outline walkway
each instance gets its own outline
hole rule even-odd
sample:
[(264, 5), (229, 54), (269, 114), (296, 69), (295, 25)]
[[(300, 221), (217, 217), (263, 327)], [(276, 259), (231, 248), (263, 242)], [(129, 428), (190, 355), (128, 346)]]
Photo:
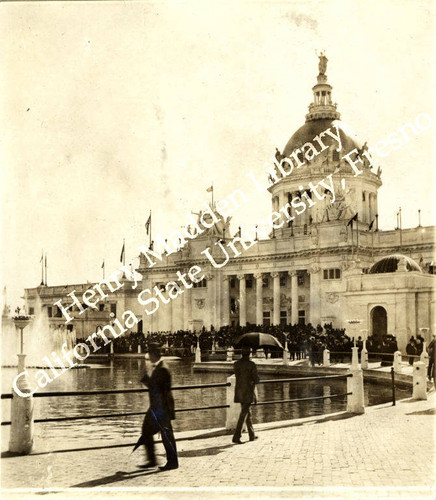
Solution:
[[(34, 454), (26, 457), (2, 458), (2, 488), (80, 488), (63, 493), (61, 498), (84, 497), (87, 489), (95, 495), (97, 489), (105, 489), (103, 499), (117, 494), (114, 488), (123, 489), (123, 497), (140, 489), (147, 492), (147, 498), (203, 498), (208, 497), (261, 498), (394, 498), (434, 498), (434, 481), (435, 463), (434, 432), (436, 399), (433, 391), (428, 401), (403, 400), (393, 407), (389, 404), (368, 409), (364, 415), (356, 416), (337, 414), (254, 426), (260, 439), (235, 446), (223, 430), (185, 432), (177, 435), (180, 460), (180, 469), (167, 472), (145, 472), (135, 467), (144, 461), (142, 449), (130, 455), (131, 449), (124, 447), (105, 449)], [(27, 498), (23, 493), (3, 490), (3, 498)], [(159, 460), (163, 462), (163, 446), (158, 444)]]

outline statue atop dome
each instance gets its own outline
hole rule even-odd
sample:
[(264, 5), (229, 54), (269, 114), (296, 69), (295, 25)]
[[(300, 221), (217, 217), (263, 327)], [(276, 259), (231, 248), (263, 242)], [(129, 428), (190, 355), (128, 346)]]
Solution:
[(324, 75), (326, 74), (328, 58), (325, 56), (324, 50), (319, 56), (319, 73), (320, 75)]

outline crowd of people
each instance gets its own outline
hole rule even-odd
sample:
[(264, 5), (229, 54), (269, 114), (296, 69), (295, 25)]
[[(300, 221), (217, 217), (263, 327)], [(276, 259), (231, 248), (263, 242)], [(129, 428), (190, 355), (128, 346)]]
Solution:
[[(323, 361), (323, 349), (329, 349), (331, 362), (336, 363), (349, 362), (354, 344), (358, 347), (359, 354), (363, 347), (363, 341), (360, 336), (355, 339), (347, 335), (345, 329), (333, 328), (331, 324), (318, 325), (315, 327), (310, 324), (281, 325), (277, 326), (254, 325), (250, 324), (244, 327), (238, 326), (225, 326), (215, 331), (213, 326), (209, 329), (202, 328), (200, 332), (193, 332), (185, 330), (179, 330), (175, 332), (134, 332), (114, 339), (110, 338), (111, 342), (106, 342), (102, 336), (95, 336), (93, 340), (99, 347), (99, 354), (106, 354), (143, 353), (148, 352), (150, 344), (158, 344), (162, 346), (164, 354), (188, 357), (194, 355), (198, 341), (201, 352), (202, 359), (207, 359), (212, 352), (222, 352), (232, 347), (235, 348), (236, 341), (242, 334), (256, 331), (270, 334), (276, 338), (282, 346), (286, 345), (289, 352), (290, 360), (308, 359), (312, 366), (321, 365)], [(366, 348), (369, 354), (379, 354), (382, 365), (393, 365), (393, 353), (399, 349), (395, 335), (388, 334), (380, 336), (372, 335), (366, 341)], [(411, 337), (406, 347), (406, 353), (409, 357), (410, 366), (422, 354), (425, 339), (419, 334)], [(430, 358), (429, 373), (429, 378), (433, 378), (435, 350), (433, 338), (427, 349)], [(269, 357), (281, 357), (283, 352), (279, 349), (264, 347), (265, 355)], [(84, 342), (90, 344), (86, 339), (76, 339), (76, 343)]]
[[(117, 353), (129, 353), (146, 352), (151, 343), (158, 343), (163, 346), (167, 353), (182, 356), (191, 356), (194, 352), (198, 340), (201, 351), (206, 355), (213, 350), (222, 351), (235, 346), (236, 339), (245, 333), (257, 331), (273, 335), (282, 345), (286, 344), (292, 361), (309, 357), (312, 364), (322, 364), (322, 353), (324, 349), (330, 349), (332, 361), (341, 362), (349, 355), (354, 344), (354, 339), (347, 335), (345, 329), (333, 328), (331, 324), (318, 325), (304, 324), (270, 326), (250, 324), (244, 327), (238, 326), (225, 326), (215, 331), (213, 325), (209, 330), (203, 327), (199, 333), (183, 330), (178, 330), (174, 332), (135, 332), (112, 339), (112, 352)], [(386, 335), (382, 337), (370, 337), (367, 341), (367, 349), (371, 352), (394, 353), (397, 349), (397, 343), (394, 336)], [(110, 343), (106, 343), (101, 336), (95, 336), (94, 341), (100, 348), (99, 353), (111, 353)], [(270, 356), (281, 356), (280, 350), (266, 348), (266, 354)], [(356, 344), (360, 351), (364, 343), (359, 336), (356, 340)], [(77, 339), (77, 342), (87, 342), (82, 339)]]

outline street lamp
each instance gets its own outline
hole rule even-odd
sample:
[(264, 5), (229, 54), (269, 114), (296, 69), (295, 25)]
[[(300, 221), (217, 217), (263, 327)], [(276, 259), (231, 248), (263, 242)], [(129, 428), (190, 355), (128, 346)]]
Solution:
[(29, 324), (31, 320), (30, 316), (20, 315), (20, 309), (18, 306), (15, 312), (16, 312), (17, 315), (13, 318), (14, 323), (16, 327), (20, 330), (20, 355), (25, 356), (24, 353), (24, 340), (23, 331), (25, 327)]
[[(24, 328), (28, 325), (31, 320), (30, 316), (20, 315), (20, 308), (16, 308), (16, 315), (13, 319), (15, 325), (20, 331), (20, 352), (18, 355), (18, 370), (19, 378), (15, 380), (12, 391), (13, 397), (11, 403), (11, 422), (9, 448), (9, 452), (25, 455), (30, 453), (33, 447), (33, 400), (31, 388), (28, 379), (27, 371), (25, 369), (24, 339), (23, 332)], [(24, 398), (23, 394), (28, 394)]]

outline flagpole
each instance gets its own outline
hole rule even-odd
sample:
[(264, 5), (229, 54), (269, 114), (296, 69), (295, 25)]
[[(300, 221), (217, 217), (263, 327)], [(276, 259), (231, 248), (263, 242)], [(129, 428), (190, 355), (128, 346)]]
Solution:
[(352, 252), (352, 260), (354, 257), (354, 236), (353, 225), (353, 221), (351, 221), (351, 236)]
[(47, 277), (47, 253), (45, 256), (45, 284), (47, 287), (48, 282)]
[(399, 207), (399, 219), (400, 237), (400, 248), (402, 251), (402, 220), (401, 207)]
[(358, 217), (357, 215), (356, 222), (356, 231), (357, 241), (356, 246), (357, 248), (356, 253), (360, 252), (359, 251), (359, 234), (358, 221)]
[(105, 279), (105, 261), (103, 258), (103, 263), (102, 267), (103, 271), (103, 279)]
[(212, 181), (212, 188), (211, 192), (212, 198), (212, 207), (213, 209), (214, 200), (213, 193), (214, 195), (213, 183)]
[(149, 229), (149, 248), (151, 248), (152, 236), (152, 219), (151, 214), (152, 212), (150, 208), (150, 214), (149, 218), (150, 222)]
[(44, 252), (42, 249), (42, 255), (40, 260), (41, 264), (41, 285), (44, 285)]
[(123, 257), (123, 266), (125, 266), (125, 257), (126, 253), (125, 244), (125, 240), (123, 237), (123, 250), (124, 248)]

